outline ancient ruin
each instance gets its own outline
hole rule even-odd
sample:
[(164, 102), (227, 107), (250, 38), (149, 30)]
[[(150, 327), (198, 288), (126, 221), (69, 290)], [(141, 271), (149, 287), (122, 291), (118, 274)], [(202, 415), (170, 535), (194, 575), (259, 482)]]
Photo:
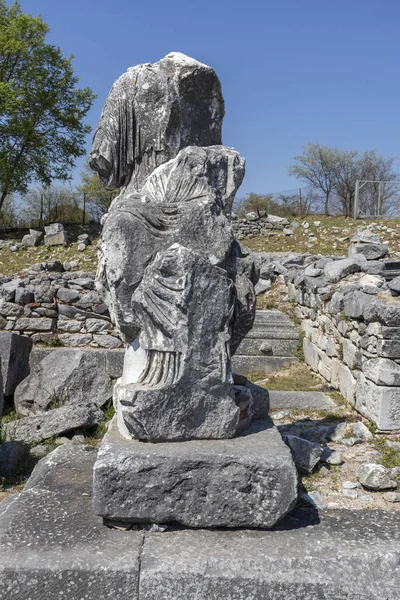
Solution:
[[(113, 390), (117, 419), (104, 440), (94, 472), (94, 505), (97, 513), (111, 519), (159, 522), (175, 520), (195, 526), (220, 525), (271, 525), (291, 508), (296, 498), (296, 475), (290, 453), (268, 420), (268, 392), (235, 389), (230, 359), (253, 323), (255, 314), (254, 266), (234, 239), (231, 224), (232, 202), (244, 176), (244, 160), (235, 150), (222, 145), (221, 133), (224, 105), (220, 84), (214, 70), (180, 53), (172, 53), (153, 65), (148, 63), (131, 68), (113, 84), (94, 136), (90, 163), (108, 189), (121, 188), (104, 220), (96, 288), (108, 306), (115, 325), (121, 330), (127, 345), (123, 373)], [(193, 489), (197, 499), (213, 490), (211, 500), (193, 503)], [(179, 489), (173, 508), (166, 489)], [(145, 492), (159, 479), (157, 495)], [(262, 452), (254, 459), (252, 444), (258, 444)], [(255, 419), (264, 419), (263, 424), (248, 429)], [(227, 442), (241, 431), (245, 434), (231, 442)], [(180, 490), (190, 478), (189, 491)], [(255, 516), (255, 506), (263, 507)]]

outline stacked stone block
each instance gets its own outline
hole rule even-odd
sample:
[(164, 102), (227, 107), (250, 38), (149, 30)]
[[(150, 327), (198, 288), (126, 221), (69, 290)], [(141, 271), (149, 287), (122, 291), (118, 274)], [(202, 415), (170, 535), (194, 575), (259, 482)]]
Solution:
[(239, 218), (233, 215), (232, 226), (236, 237), (240, 240), (245, 238), (249, 238), (261, 235), (268, 236), (276, 235), (278, 232), (282, 232), (287, 235), (292, 235), (293, 233), (292, 229), (287, 229), (290, 224), (289, 220), (285, 218), (268, 214), (264, 211), (260, 211), (259, 213), (251, 212), (246, 214), (244, 218)]
[[(310, 256), (305, 262), (310, 264), (304, 269), (292, 271), (286, 276), (290, 298), (296, 302), (296, 314), (301, 320), (301, 326), (304, 332), (303, 348), (306, 362), (346, 398), (363, 415), (372, 421), (381, 430), (400, 430), (400, 304), (396, 293), (392, 292), (384, 277), (384, 261), (368, 261), (356, 254), (351, 258), (326, 262), (324, 258), (314, 261)], [(380, 263), (380, 275), (376, 275)]]
[(57, 261), (42, 263), (33, 266), (17, 278), (1, 277), (0, 282), (0, 329), (29, 337), (36, 344), (56, 344), (73, 347), (88, 346), (99, 348), (115, 349), (122, 346), (121, 334), (112, 324), (107, 308), (102, 302), (95, 288), (93, 273), (66, 271), (63, 265)]

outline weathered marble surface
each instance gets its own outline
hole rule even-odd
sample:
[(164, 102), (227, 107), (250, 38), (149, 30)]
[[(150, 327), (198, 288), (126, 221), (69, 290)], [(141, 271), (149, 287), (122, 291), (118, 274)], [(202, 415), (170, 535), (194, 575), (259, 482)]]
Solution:
[(121, 436), (114, 422), (104, 439), (94, 470), (93, 502), (95, 513), (111, 519), (118, 513), (118, 519), (129, 522), (151, 522), (160, 523), (177, 522), (190, 527), (271, 527), (294, 506), (297, 496), (297, 474), (290, 452), (270, 418), (254, 422), (242, 435), (230, 440), (194, 440), (178, 443), (146, 444), (142, 442), (127, 440)]
[(212, 68), (180, 53), (173, 52), (154, 64), (146, 63), (132, 67), (115, 82), (109, 94), (93, 139), (90, 166), (98, 172), (106, 188), (127, 187), (128, 191), (140, 191), (146, 179), (157, 167), (175, 157), (181, 148), (192, 145), (199, 146), (210, 146), (221, 143), (221, 129), (225, 109), (219, 79)]
[(244, 176), (244, 159), (233, 149), (221, 145), (221, 130), (224, 107), (219, 80), (211, 68), (179, 53), (173, 53), (153, 65), (140, 65), (129, 70), (114, 85), (107, 100), (93, 142), (90, 162), (108, 189), (121, 186), (120, 195), (114, 200), (104, 221), (96, 286), (127, 343), (124, 371), (114, 394), (121, 432), (127, 437), (153, 441), (233, 437), (241, 420), (249, 417), (235, 403), (230, 358), (252, 325), (255, 313), (254, 285), (258, 275), (252, 260), (234, 239), (231, 224), (232, 202)]
[(398, 600), (400, 545), (400, 511), (295, 510), (271, 530), (195, 530), (176, 527), (161, 533), (143, 530), (124, 531), (108, 529), (92, 510), (92, 472), (97, 453), (94, 449), (68, 445), (60, 447), (40, 462), (22, 493), (0, 503), (0, 581), (2, 598), (9, 600), (37, 600), (62, 598), (68, 589), (68, 600), (127, 600), (187, 600), (194, 597), (198, 600), (266, 600), (358, 600)]

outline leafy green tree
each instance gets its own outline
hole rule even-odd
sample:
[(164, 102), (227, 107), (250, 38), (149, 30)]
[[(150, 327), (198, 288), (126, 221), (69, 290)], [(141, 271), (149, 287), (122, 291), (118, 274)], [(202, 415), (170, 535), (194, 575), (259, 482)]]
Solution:
[(97, 172), (92, 171), (89, 166), (88, 161), (86, 161), (85, 166), (81, 173), (81, 183), (78, 187), (78, 191), (82, 196), (84, 195), (87, 209), (90, 216), (94, 221), (100, 221), (102, 215), (106, 213), (112, 201), (118, 194), (120, 190), (116, 189), (111, 191), (104, 188), (104, 187)]
[(91, 106), (95, 97), (89, 88), (77, 89), (78, 78), (73, 74), (72, 57), (65, 58), (58, 47), (46, 43), (45, 39), (49, 29), (40, 16), (36, 17), (22, 13), (18, 1), (9, 6), (4, 0), (0, 0), (0, 210), (8, 194), (15, 192), (25, 193), (30, 182), (34, 180), (45, 185), (50, 185), (53, 180), (66, 180), (76, 158), (83, 155), (85, 138), (90, 131), (90, 126), (84, 124), (83, 120)]

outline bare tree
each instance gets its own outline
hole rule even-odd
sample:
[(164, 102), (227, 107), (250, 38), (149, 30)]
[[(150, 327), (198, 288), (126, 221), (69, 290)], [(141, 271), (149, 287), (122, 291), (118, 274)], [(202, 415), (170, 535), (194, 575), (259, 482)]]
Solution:
[(315, 190), (319, 190), (324, 195), (324, 213), (328, 216), (330, 209), (330, 202), (335, 190), (336, 175), (338, 156), (338, 150), (325, 147), (315, 144), (310, 143), (303, 147), (303, 153), (293, 159), (297, 161), (288, 168), (288, 173), (305, 182)]
[(73, 190), (67, 187), (48, 186), (44, 188), (35, 188), (30, 190), (24, 197), (24, 206), (21, 212), (21, 216), (28, 225), (39, 227), (54, 222), (60, 221), (74, 223), (80, 223), (82, 220), (82, 213), (81, 200), (78, 194)]

